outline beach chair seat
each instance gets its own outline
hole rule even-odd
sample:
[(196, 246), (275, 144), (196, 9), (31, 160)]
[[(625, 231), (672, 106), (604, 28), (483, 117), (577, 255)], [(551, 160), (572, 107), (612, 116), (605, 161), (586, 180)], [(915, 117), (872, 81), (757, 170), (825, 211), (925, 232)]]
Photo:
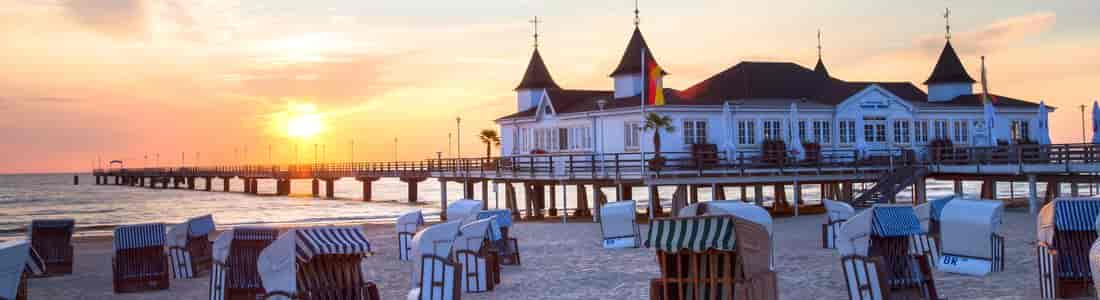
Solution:
[(608, 249), (625, 248), (635, 248), (641, 245), (641, 236), (638, 225), (636, 221), (636, 202), (632, 200), (628, 200), (604, 204), (600, 209), (600, 218), (601, 231), (603, 240), (602, 244), (604, 248)]
[(1038, 241), (1036, 246), (1040, 282), (1041, 296), (1045, 299), (1080, 297), (1089, 293), (1090, 286), (1094, 284), (1089, 259), (1089, 252), (1097, 238), (1095, 222), (1100, 212), (1100, 198), (1058, 198), (1044, 206), (1040, 211), (1037, 222)]
[(836, 248), (836, 234), (841, 224), (856, 213), (853, 207), (847, 203), (838, 201), (828, 200), (822, 200), (826, 209), (826, 219), (824, 224), (822, 224), (822, 247), (826, 249), (832, 249)]
[(460, 283), (462, 266), (453, 259), (451, 255), (455, 241), (458, 237), (461, 226), (461, 221), (451, 221), (430, 226), (415, 235), (413, 242), (414, 257), (418, 257), (417, 264), (413, 271), (411, 288), (406, 299), (439, 300), (461, 299), (461, 287)]
[(396, 222), (398, 242), (398, 258), (402, 261), (408, 261), (412, 259), (411, 255), (412, 251), (412, 240), (420, 226), (424, 225), (424, 219), (421, 210), (418, 210), (401, 215)]
[(112, 259), (114, 292), (119, 293), (156, 289), (169, 289), (169, 261), (164, 249), (166, 237), (164, 223), (150, 223), (145, 224), (119, 226), (114, 231), (114, 255)]
[(380, 300), (377, 286), (364, 276), (363, 263), (364, 256), (372, 255), (370, 244), (360, 227), (352, 226), (325, 226), (293, 229), (281, 236), (261, 252), (258, 267), (266, 299), (291, 299), (314, 300), (327, 299)]
[(939, 299), (932, 267), (932, 251), (928, 246), (929, 241), (912, 206), (904, 205), (876, 205), (855, 215), (841, 225), (837, 239), (837, 249), (841, 256), (841, 262), (848, 293), (850, 299)]
[(990, 200), (968, 200), (958, 199), (946, 204), (941, 210), (940, 222), (942, 231), (939, 236), (941, 241), (940, 248), (941, 254), (937, 262), (937, 267), (940, 271), (979, 276), (983, 276), (991, 272), (998, 272), (1004, 269), (1004, 239), (999, 233), (999, 229), (1002, 222), (1004, 206), (1002, 202)]
[(46, 266), (43, 258), (37, 254), (29, 241), (25, 240), (12, 240), (0, 243), (0, 299), (10, 299), (23, 300), (27, 299), (27, 289), (29, 277), (34, 276), (40, 276), (44, 274)]
[(272, 243), (278, 236), (278, 229), (270, 227), (239, 227), (222, 233), (214, 243), (212, 272), (210, 278), (210, 300), (239, 299), (254, 299), (265, 293), (257, 267), (257, 262), (261, 251)]
[(454, 260), (460, 267), (460, 284), (462, 292), (485, 292), (493, 290), (496, 284), (500, 282), (500, 266), (495, 252), (489, 251), (487, 245), (491, 223), (495, 218), (490, 218), (472, 222), (460, 228), (460, 233), (454, 243)]
[(73, 248), (71, 241), (72, 235), (74, 231), (75, 223), (74, 219), (49, 219), (47, 220), (32, 220), (29, 232), (32, 246), (44, 261), (46, 269), (45, 276), (71, 274), (74, 259)]
[(212, 257), (212, 243), (209, 238), (215, 227), (212, 215), (205, 215), (190, 219), (169, 229), (167, 236), (168, 254), (171, 261), (171, 271), (173, 279), (193, 278), (211, 269)]

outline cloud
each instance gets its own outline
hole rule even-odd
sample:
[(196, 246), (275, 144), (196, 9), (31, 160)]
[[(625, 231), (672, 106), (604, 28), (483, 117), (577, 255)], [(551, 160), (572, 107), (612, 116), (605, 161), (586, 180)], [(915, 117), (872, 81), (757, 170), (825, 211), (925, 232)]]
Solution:
[[(971, 54), (976, 53), (986, 53), (1005, 46), (1046, 32), (1053, 28), (1057, 18), (1053, 12), (1037, 12), (1032, 14), (1008, 18), (991, 23), (977, 29), (960, 33), (953, 36), (952, 41), (959, 52)], [(918, 39), (917, 44), (921, 49), (938, 51), (943, 45), (943, 36), (926, 36)]]
[(321, 60), (286, 64), (277, 64), (251, 68), (235, 73), (218, 76), (221, 80), (237, 83), (240, 94), (268, 99), (302, 99), (317, 103), (342, 105), (361, 102), (365, 99), (393, 88), (397, 83), (384, 81), (381, 76), (383, 69), (390, 64), (393, 57), (362, 54), (347, 54), (345, 55), (330, 55)]
[(144, 37), (148, 32), (149, 18), (147, 12), (147, 6), (144, 0), (63, 0), (61, 5), (70, 17), (76, 22), (92, 30), (112, 37), (124, 39), (138, 39)]

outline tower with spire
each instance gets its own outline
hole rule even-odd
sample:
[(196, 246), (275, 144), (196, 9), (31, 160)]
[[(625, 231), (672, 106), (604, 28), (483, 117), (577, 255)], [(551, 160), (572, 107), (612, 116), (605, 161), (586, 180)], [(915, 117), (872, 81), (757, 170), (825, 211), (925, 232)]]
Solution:
[(538, 28), (539, 20), (536, 16), (531, 22), (534, 27), (534, 31), (533, 38), (534, 42), (533, 47), (534, 49), (522, 79), (518, 86), (515, 89), (517, 96), (518, 110), (523, 111), (536, 106), (542, 94), (551, 89), (560, 89), (553, 79), (541, 56), (539, 49), (539, 39)]
[(928, 102), (937, 102), (950, 101), (958, 96), (973, 94), (973, 85), (975, 81), (967, 72), (951, 43), (950, 19), (950, 9), (945, 11), (944, 17), (946, 22), (945, 45), (930, 76), (924, 83), (928, 88)]
[[(618, 65), (610, 75), (614, 81), (614, 98), (622, 98), (640, 95), (643, 87), (642, 83), (643, 79), (642, 51), (644, 49), (647, 55), (655, 61), (657, 61), (647, 44), (639, 28), (640, 18), (637, 2), (635, 2), (634, 19), (634, 30), (625, 50)], [(662, 78), (666, 73), (662, 72)]]
[(818, 59), (816, 64), (813, 71), (825, 77), (829, 77), (829, 74), (823, 61), (822, 56), (822, 34), (820, 28), (817, 33), (817, 51)]

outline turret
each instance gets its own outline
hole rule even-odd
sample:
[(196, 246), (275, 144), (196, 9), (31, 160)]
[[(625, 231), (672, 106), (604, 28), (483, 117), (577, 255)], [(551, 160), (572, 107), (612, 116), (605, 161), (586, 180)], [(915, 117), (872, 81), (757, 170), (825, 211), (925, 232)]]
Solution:
[(947, 41), (934, 69), (929, 78), (924, 82), (928, 87), (928, 102), (949, 101), (961, 95), (966, 95), (973, 94), (973, 85), (975, 81), (967, 72), (949, 41)]
[[(615, 90), (614, 94), (615, 98), (622, 98), (640, 95), (642, 88), (642, 72), (643, 68), (642, 61), (642, 51), (644, 48), (646, 55), (656, 61), (653, 54), (648, 47), (639, 29), (636, 26), (624, 53), (617, 68), (610, 75), (614, 80), (614, 84)], [(662, 77), (667, 73), (662, 71)]]

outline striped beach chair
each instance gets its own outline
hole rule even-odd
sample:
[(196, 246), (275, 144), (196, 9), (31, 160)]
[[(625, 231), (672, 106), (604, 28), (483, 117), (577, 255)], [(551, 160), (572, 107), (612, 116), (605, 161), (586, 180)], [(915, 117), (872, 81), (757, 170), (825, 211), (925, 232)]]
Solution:
[(498, 257), (485, 246), (489, 243), (490, 229), (493, 218), (475, 221), (461, 227), (458, 236), (453, 245), (453, 259), (462, 267), (460, 273), (461, 291), (466, 292), (485, 292), (493, 290), (495, 284), (500, 283), (500, 267)]
[(979, 276), (983, 276), (991, 272), (1001, 272), (1004, 268), (1004, 238), (1000, 234), (1000, 227), (1003, 219), (1004, 205), (1001, 201), (989, 200), (964, 200), (960, 199), (949, 202), (942, 209), (942, 214), (939, 222), (941, 226), (942, 252), (937, 261), (937, 267), (940, 271)]
[(210, 278), (210, 300), (240, 299), (245, 300), (252, 300), (265, 293), (257, 267), (257, 263), (260, 252), (278, 238), (278, 229), (271, 227), (238, 227), (221, 234), (214, 243), (213, 250), (213, 266)]
[(931, 253), (927, 247), (927, 238), (912, 206), (906, 205), (876, 205), (871, 208), (858, 213), (843, 224), (838, 233), (837, 248), (842, 257), (841, 262), (850, 299), (870, 300), (889, 299), (938, 299), (932, 267)]
[(28, 241), (24, 240), (14, 240), (0, 243), (0, 299), (6, 299), (23, 300), (27, 299), (27, 289), (28, 281), (30, 276), (39, 276), (45, 273), (45, 261), (36, 252)]
[(636, 202), (632, 200), (628, 200), (604, 204), (600, 209), (600, 226), (603, 239), (603, 247), (608, 249), (627, 248), (635, 248), (641, 245), (641, 236), (638, 225), (636, 222)]
[(304, 300), (325, 299), (376, 300), (380, 299), (376, 285), (365, 277), (363, 269), (363, 258), (372, 254), (370, 244), (360, 226), (326, 226), (294, 229), (286, 233), (261, 252), (258, 266), (267, 299), (299, 299)]
[(1037, 225), (1038, 238), (1037, 249), (1041, 294), (1044, 299), (1079, 297), (1088, 293), (1089, 286), (1093, 284), (1090, 265), (1088, 257), (1091, 246), (1097, 239), (1097, 233), (1094, 226), (1098, 215), (1100, 215), (1100, 198), (1058, 198), (1042, 207), (1038, 216)]
[(822, 200), (826, 209), (826, 219), (824, 224), (822, 224), (822, 247), (826, 249), (836, 249), (836, 238), (840, 225), (849, 218), (855, 215), (855, 209), (847, 203), (838, 201), (828, 200)]
[(493, 235), (488, 249), (496, 254), (500, 265), (521, 265), (521, 256), (517, 238), (511, 236), (510, 231), (513, 224), (511, 211), (506, 209), (496, 209), (494, 210), (482, 210), (477, 213), (477, 220), (492, 218), (494, 219), (491, 231)]
[(116, 293), (130, 292), (153, 289), (169, 289), (169, 262), (165, 250), (165, 225), (161, 222), (144, 224), (120, 226), (114, 230), (114, 254), (112, 258), (113, 272), (113, 286)]
[(211, 243), (209, 236), (215, 228), (215, 224), (212, 215), (205, 215), (190, 219), (169, 229), (167, 243), (171, 269), (173, 279), (193, 278), (211, 269), (212, 256)]
[(411, 260), (412, 244), (412, 240), (420, 226), (424, 225), (424, 219), (421, 210), (417, 210), (401, 215), (396, 222), (398, 242), (398, 256), (400, 261), (407, 261)]
[(769, 262), (772, 255), (770, 233), (766, 225), (730, 214), (716, 213), (710, 215), (653, 219), (646, 245), (655, 249), (661, 277), (650, 280), (650, 299), (778, 299), (777, 277)]
[(32, 220), (29, 232), (32, 246), (35, 250), (43, 259), (45, 263), (47, 272), (43, 275), (49, 276), (68, 274), (72, 274), (72, 269), (74, 258), (73, 247), (71, 241), (75, 226), (75, 221), (72, 219), (50, 219), (46, 220)]
[(461, 298), (460, 273), (462, 266), (453, 260), (451, 255), (454, 242), (458, 237), (461, 226), (461, 221), (451, 221), (430, 226), (415, 235), (413, 242), (414, 257), (418, 257), (417, 266), (413, 269), (412, 282), (412, 287), (407, 295), (406, 300), (456, 300)]

